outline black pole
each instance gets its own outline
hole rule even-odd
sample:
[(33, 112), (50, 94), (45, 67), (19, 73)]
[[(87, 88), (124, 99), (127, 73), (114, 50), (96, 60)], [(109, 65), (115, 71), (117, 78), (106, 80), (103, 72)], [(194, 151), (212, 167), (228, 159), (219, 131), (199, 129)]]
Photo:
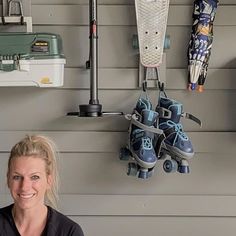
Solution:
[(98, 97), (98, 33), (97, 12), (97, 0), (89, 0), (89, 28), (90, 34), (89, 38), (90, 46), (89, 60), (86, 64), (86, 68), (90, 69), (90, 97), (89, 104), (79, 106), (79, 112), (70, 112), (66, 114), (69, 116), (90, 117), (98, 117), (104, 115), (123, 115), (123, 112), (102, 112), (102, 106), (99, 102)]
[(97, 1), (95, 0), (90, 0), (90, 55), (91, 53), (90, 64), (91, 68), (90, 75), (90, 99), (89, 104), (97, 104), (99, 103), (98, 98), (98, 46), (97, 19)]
[(85, 117), (89, 116), (94, 117), (103, 115), (102, 114), (102, 106), (99, 102), (98, 97), (98, 40), (97, 13), (97, 0), (89, 0), (89, 19), (90, 23), (89, 25), (90, 37), (89, 35), (90, 43), (89, 63), (90, 73), (90, 97), (89, 104), (87, 105), (80, 105), (80, 116), (85, 116)]

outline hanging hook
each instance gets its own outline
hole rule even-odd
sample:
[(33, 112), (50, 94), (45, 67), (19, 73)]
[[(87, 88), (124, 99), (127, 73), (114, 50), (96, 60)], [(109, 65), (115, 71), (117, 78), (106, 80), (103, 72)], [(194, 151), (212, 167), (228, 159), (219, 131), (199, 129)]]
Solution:
[(158, 87), (161, 92), (164, 92), (164, 83), (163, 82), (161, 83), (158, 79)]
[(142, 83), (142, 88), (143, 92), (146, 92), (147, 90), (147, 69), (148, 68), (144, 67), (144, 79)]
[(160, 91), (160, 95), (162, 93), (164, 93), (165, 97), (167, 97), (167, 95), (165, 91), (165, 85), (162, 81), (161, 83), (158, 79), (158, 87)]
[(147, 81), (145, 79), (142, 84), (142, 88), (143, 92), (146, 92), (147, 90)]

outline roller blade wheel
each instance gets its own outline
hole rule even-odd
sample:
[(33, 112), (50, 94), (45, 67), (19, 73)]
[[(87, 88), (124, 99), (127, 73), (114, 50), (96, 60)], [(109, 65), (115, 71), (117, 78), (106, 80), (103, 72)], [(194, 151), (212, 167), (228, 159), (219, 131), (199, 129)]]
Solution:
[(139, 168), (137, 164), (135, 163), (128, 163), (128, 167), (127, 174), (129, 176), (136, 176), (139, 170)]
[(176, 172), (178, 168), (178, 164), (177, 161), (173, 160), (166, 160), (165, 162), (164, 160), (163, 167), (163, 168), (166, 173), (172, 173)]
[(129, 160), (129, 159), (131, 155), (131, 153), (128, 148), (124, 147), (126, 148), (121, 148), (120, 151), (120, 155), (119, 156), (120, 160), (124, 160), (125, 161)]
[(190, 173), (190, 170), (189, 166), (184, 165), (180, 165), (178, 168), (178, 172), (182, 174), (186, 174)]
[(142, 169), (139, 171), (138, 178), (143, 179), (147, 179), (151, 177), (151, 171), (150, 173), (148, 169)]

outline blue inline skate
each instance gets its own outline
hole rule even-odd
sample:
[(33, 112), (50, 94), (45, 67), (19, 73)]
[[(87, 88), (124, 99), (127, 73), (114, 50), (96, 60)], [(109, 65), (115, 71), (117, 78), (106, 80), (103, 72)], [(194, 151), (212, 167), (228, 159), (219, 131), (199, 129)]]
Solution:
[(154, 136), (159, 135), (163, 133), (160, 129), (155, 128), (159, 116), (158, 112), (152, 110), (152, 106), (151, 103), (147, 97), (140, 97), (137, 103), (132, 115), (126, 116), (130, 121), (128, 140), (128, 144), (126, 148), (122, 148), (120, 154), (120, 159), (124, 160), (129, 158), (130, 156), (133, 157), (134, 162), (130, 162), (128, 165), (128, 170), (127, 175), (138, 176), (138, 178), (146, 179), (152, 176), (153, 170), (156, 164), (158, 158), (157, 157), (153, 145)]
[(170, 159), (165, 160), (163, 166), (164, 170), (169, 173), (177, 171), (181, 173), (189, 173), (190, 171), (188, 161), (190, 159), (194, 156), (194, 152), (193, 147), (191, 141), (185, 132), (184, 132), (182, 124), (180, 122), (180, 118), (183, 117), (190, 119), (201, 125), (201, 121), (194, 116), (188, 113), (183, 113), (183, 105), (179, 102), (174, 100), (167, 97), (166, 92), (162, 97), (163, 93), (160, 91), (159, 103), (156, 108), (156, 111), (160, 114), (159, 123), (159, 128), (164, 131), (165, 138), (162, 144), (161, 151), (161, 155), (163, 159), (170, 155)]

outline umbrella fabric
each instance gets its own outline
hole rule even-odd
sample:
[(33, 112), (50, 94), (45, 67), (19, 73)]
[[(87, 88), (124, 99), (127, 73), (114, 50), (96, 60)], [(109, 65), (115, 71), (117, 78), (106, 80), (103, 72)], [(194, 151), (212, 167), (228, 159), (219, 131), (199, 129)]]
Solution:
[(193, 23), (190, 41), (188, 51), (189, 75), (189, 90), (196, 90), (196, 84), (199, 83), (199, 90), (201, 91), (206, 78), (209, 61), (212, 46), (213, 38), (213, 22), (215, 18), (216, 11), (218, 4), (218, 0), (195, 0), (194, 2), (193, 19)]

